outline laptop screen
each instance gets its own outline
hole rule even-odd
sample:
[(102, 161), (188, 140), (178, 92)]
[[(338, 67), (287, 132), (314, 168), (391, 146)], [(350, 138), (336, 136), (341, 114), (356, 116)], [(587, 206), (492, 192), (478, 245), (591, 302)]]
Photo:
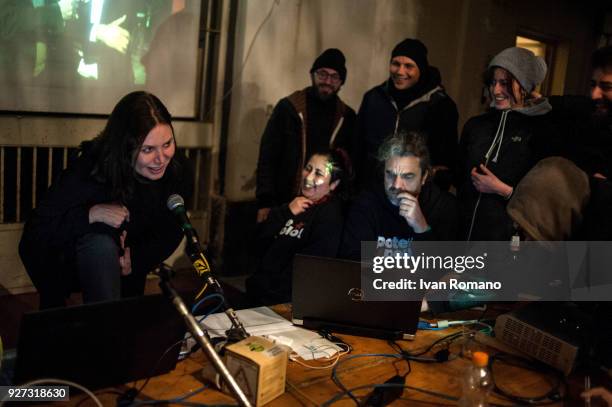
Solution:
[[(92, 389), (102, 388), (168, 372), (175, 367), (180, 349), (179, 342), (183, 339), (186, 329), (182, 319), (170, 301), (161, 295), (146, 296), (28, 313), (22, 317), (18, 342), (14, 380), (16, 384), (42, 378), (57, 378), (74, 381)], [(173, 348), (168, 351), (160, 361), (161, 356), (175, 344)]]
[(311, 329), (325, 329), (357, 335), (387, 338), (398, 338), (413, 339), (417, 329), (421, 305), (421, 301), (360, 301), (354, 293), (361, 288), (361, 263), (352, 261), (330, 258), (296, 255), (294, 260), (292, 294), (293, 322)]

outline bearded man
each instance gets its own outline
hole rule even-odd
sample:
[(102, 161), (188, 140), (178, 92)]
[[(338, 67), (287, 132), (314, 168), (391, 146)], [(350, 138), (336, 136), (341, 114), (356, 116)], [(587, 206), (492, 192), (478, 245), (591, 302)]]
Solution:
[(331, 48), (324, 51), (314, 62), (310, 70), (312, 85), (304, 89), (295, 92), (279, 101), (268, 122), (261, 140), (256, 179), (256, 194), (258, 209), (256, 222), (261, 223), (266, 219), (271, 207), (287, 203), (293, 199), (300, 188), (301, 172), (305, 164), (305, 160), (314, 152), (337, 148), (352, 151), (353, 135), (356, 119), (355, 111), (338, 97), (338, 93), (346, 80), (347, 73), (344, 54), (339, 49)]

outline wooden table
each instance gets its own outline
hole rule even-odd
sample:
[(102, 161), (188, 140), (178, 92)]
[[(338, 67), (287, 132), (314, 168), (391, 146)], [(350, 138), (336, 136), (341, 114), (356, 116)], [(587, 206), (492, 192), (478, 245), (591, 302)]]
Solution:
[[(268, 405), (275, 406), (320, 405), (341, 392), (331, 379), (331, 370), (314, 370), (303, 367), (289, 360), (287, 379), (286, 392)], [(204, 354), (199, 350), (189, 358), (179, 363), (174, 371), (151, 379), (138, 398), (142, 399), (172, 399), (202, 387), (206, 381), (201, 374), (202, 366), (208, 363)], [(406, 385), (458, 397), (461, 393), (461, 378), (470, 362), (465, 359), (458, 357), (444, 363), (429, 363), (411, 362), (411, 372), (407, 377)], [(348, 389), (362, 385), (382, 383), (398, 372), (403, 375), (407, 370), (407, 363), (398, 359), (381, 357), (356, 358), (342, 364), (338, 370), (340, 379)], [(511, 366), (500, 366), (495, 369), (496, 381), (509, 391), (524, 396), (537, 396), (551, 389), (551, 377)], [(383, 340), (345, 335), (337, 335), (353, 347), (352, 355), (368, 353), (396, 353), (387, 341)], [(410, 389), (406, 389), (401, 399), (393, 405), (427, 406), (453, 405), (457, 403)], [(398, 342), (405, 350), (414, 351), (424, 348), (436, 340), (453, 332), (461, 331), (461, 327), (437, 331), (419, 331), (415, 340)], [(191, 402), (214, 404), (236, 404), (232, 398), (216, 390), (209, 388), (187, 400)], [(107, 393), (97, 392), (104, 405), (115, 405), (116, 395)], [(281, 305), (273, 308), (280, 314), (286, 316), (290, 315), (290, 305)], [(492, 394), (489, 401), (507, 406), (512, 404)], [(353, 401), (346, 397), (333, 405), (356, 405)], [(82, 405), (94, 405), (91, 400), (84, 401), (81, 395), (74, 397), (71, 402), (83, 401)], [(124, 391), (129, 386), (139, 387), (144, 381), (138, 381), (114, 390)], [(461, 349), (460, 341), (455, 341), (450, 347), (453, 354)], [(372, 389), (365, 389), (354, 393), (358, 396), (366, 395)], [(550, 405), (563, 405), (559, 403)]]

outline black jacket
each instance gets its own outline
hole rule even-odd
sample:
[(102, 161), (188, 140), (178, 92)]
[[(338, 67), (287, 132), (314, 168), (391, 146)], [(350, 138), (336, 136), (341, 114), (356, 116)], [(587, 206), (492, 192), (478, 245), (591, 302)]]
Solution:
[(354, 149), (352, 142), (356, 116), (354, 110), (335, 97), (327, 101), (320, 101), (313, 93), (312, 88), (306, 88), (280, 100), (276, 106), (268, 122), (261, 140), (256, 176), (257, 180), (256, 193), (259, 208), (277, 206), (291, 201), (299, 191), (302, 169), (310, 155), (314, 152), (340, 146), (350, 152)]
[(564, 151), (561, 155), (571, 160), (589, 175), (599, 173), (612, 180), (612, 121), (611, 117), (594, 119), (593, 115), (594, 107), (594, 102), (587, 97), (566, 95), (550, 97), (550, 102), (553, 107), (552, 118), (558, 130), (558, 134), (562, 138)]
[(362, 183), (366, 184), (372, 180), (366, 172), (375, 165), (376, 161), (375, 157), (379, 147), (384, 139), (401, 130), (409, 131), (414, 130), (424, 131), (428, 139), (427, 143), (430, 153), (432, 165), (441, 165), (453, 168), (457, 145), (457, 130), (458, 114), (456, 105), (441, 86), (439, 75), (431, 73), (427, 82), (421, 86), (419, 94), (403, 108), (399, 109), (390, 92), (391, 82), (387, 81), (369, 90), (364, 96), (359, 110), (357, 122), (358, 142), (359, 149), (358, 154), (360, 158), (357, 162), (362, 164), (357, 171)]
[(342, 202), (337, 198), (332, 196), (327, 201), (311, 207), (297, 216), (293, 215), (286, 204), (272, 209), (267, 220), (263, 223), (258, 242), (259, 250), (262, 255), (256, 273), (247, 280), (247, 290), (253, 301), (269, 304), (291, 301), (291, 289), (293, 258), (296, 253), (327, 257), (336, 257), (342, 233), (343, 219)]
[[(612, 184), (612, 120), (608, 117), (594, 118), (594, 101), (587, 97), (581, 96), (564, 95), (549, 97), (550, 102), (553, 107), (552, 117), (559, 134), (563, 142), (563, 151), (561, 155), (571, 160), (590, 176), (591, 196), (586, 210), (582, 230), (573, 238), (584, 240), (607, 241), (612, 239)], [(606, 176), (606, 180), (599, 179), (592, 176), (597, 173)]]
[(133, 197), (126, 205), (131, 218), (118, 230), (102, 223), (89, 224), (89, 209), (96, 204), (113, 202), (110, 186), (95, 180), (91, 175), (94, 159), (86, 154), (76, 159), (52, 185), (46, 196), (34, 210), (25, 225), (19, 248), (20, 257), (37, 290), (60, 290), (67, 294), (75, 288), (76, 270), (74, 263), (76, 240), (87, 233), (106, 233), (118, 240), (123, 229), (127, 231), (126, 246), (130, 247), (132, 271), (131, 275), (122, 279), (122, 291), (127, 295), (140, 294), (144, 286), (144, 279), (147, 273), (172, 254), (182, 239), (183, 234), (174, 216), (166, 207), (167, 197), (175, 192), (187, 199), (191, 199), (193, 178), (186, 160), (177, 153), (174, 158), (177, 165), (167, 169), (162, 179), (158, 181), (141, 180), (136, 182)]
[(340, 252), (341, 257), (354, 260), (361, 260), (361, 242), (378, 242), (387, 241), (391, 243), (390, 250), (400, 249), (406, 244), (402, 241), (425, 240), (454, 241), (457, 237), (457, 206), (455, 198), (449, 193), (441, 190), (433, 183), (427, 182), (423, 187), (419, 196), (419, 202), (422, 212), (432, 230), (417, 235), (400, 214), (398, 207), (391, 204), (382, 188), (364, 190), (359, 196), (349, 210), (344, 230)]
[[(461, 239), (467, 239), (473, 215), (475, 217), (470, 240), (501, 241), (510, 240), (513, 233), (512, 222), (506, 212), (507, 199), (495, 194), (480, 194), (473, 186), (470, 175), (471, 169), (487, 162), (485, 156), (491, 147), (502, 118), (502, 111), (492, 110), (487, 113), (470, 119), (465, 123), (460, 142), (457, 186), (461, 215)], [(507, 115), (501, 147), (492, 149), (487, 167), (503, 182), (514, 188), (527, 172), (542, 158), (555, 154), (557, 150), (554, 140), (555, 136), (549, 114), (530, 116), (511, 110)]]

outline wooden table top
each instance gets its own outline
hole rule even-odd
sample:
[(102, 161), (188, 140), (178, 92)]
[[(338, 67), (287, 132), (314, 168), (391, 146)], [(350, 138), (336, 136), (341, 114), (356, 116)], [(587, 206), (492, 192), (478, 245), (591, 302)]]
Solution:
[[(461, 377), (470, 363), (467, 359), (457, 356), (461, 349), (461, 339), (450, 344), (451, 360), (443, 363), (433, 363), (411, 362), (411, 370), (406, 379), (406, 385), (413, 387), (405, 389), (401, 400), (396, 401), (393, 405), (427, 406), (456, 405), (456, 401), (448, 400), (415, 390), (414, 388), (440, 393), (457, 398), (461, 393)], [(331, 379), (331, 369), (321, 370), (310, 369), (289, 360), (287, 373), (286, 392), (267, 405), (274, 406), (320, 405), (339, 394), (340, 390)], [(152, 378), (137, 399), (173, 399), (202, 387), (207, 381), (201, 376), (202, 367), (209, 362), (200, 350), (178, 364), (176, 369), (169, 373)], [(382, 383), (398, 373), (404, 375), (408, 368), (407, 362), (396, 358), (377, 356), (352, 359), (342, 363), (338, 370), (338, 377), (347, 388), (351, 388), (364, 385)], [(498, 364), (494, 369), (496, 383), (507, 391), (526, 397), (540, 396), (550, 390), (554, 381), (552, 376), (534, 372), (521, 368)], [(349, 356), (367, 353), (396, 354), (396, 350), (385, 340), (337, 334), (354, 349)], [(461, 332), (461, 328), (451, 328), (438, 331), (419, 331), (414, 341), (398, 341), (403, 349), (414, 352), (427, 347), (435, 341), (454, 332)], [(212, 404), (236, 404), (233, 398), (218, 391), (211, 386), (207, 389), (189, 398), (188, 402)], [(115, 405), (116, 394), (97, 392), (104, 405)], [(290, 305), (280, 305), (272, 308), (283, 316), (290, 316)], [(514, 405), (492, 393), (489, 401), (501, 405)], [(70, 401), (82, 401), (81, 406), (95, 405), (91, 400), (85, 400), (79, 395)], [(333, 405), (356, 405), (346, 396)], [(144, 381), (138, 381), (114, 390), (124, 391), (129, 386), (140, 387)], [(354, 392), (357, 397), (366, 395), (373, 389), (369, 388)], [(564, 405), (560, 402), (552, 405)], [(431, 357), (431, 352), (425, 356)]]

